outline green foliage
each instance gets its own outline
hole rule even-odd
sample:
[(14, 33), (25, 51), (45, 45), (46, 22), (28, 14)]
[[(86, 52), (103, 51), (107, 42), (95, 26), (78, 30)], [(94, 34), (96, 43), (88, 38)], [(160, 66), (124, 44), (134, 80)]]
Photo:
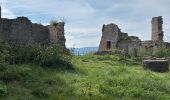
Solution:
[(64, 48), (62, 48), (58, 45), (50, 44), (52, 45), (44, 46), (34, 46), (14, 45), (10, 45), (7, 50), (9, 51), (8, 56), (6, 58), (6, 62), (10, 62), (8, 63), (13, 64), (30, 63), (34, 63), (37, 64), (41, 66), (49, 67), (52, 66), (56, 67), (62, 65), (70, 65), (71, 61), (71, 56), (68, 50)]
[(0, 84), (0, 97), (3, 96), (5, 96), (7, 93), (7, 89), (6, 85)]
[(160, 47), (162, 48), (158, 48), (154, 50), (153, 55), (157, 57), (170, 57), (170, 48)]
[(1, 67), (0, 76), (0, 78), (3, 82), (8, 83), (18, 81), (24, 81), (26, 77), (27, 76), (30, 69), (25, 68), (23, 67), (11, 66), (7, 65), (9, 66), (5, 65), (3, 65), (3, 67)]
[[(119, 56), (110, 55), (98, 56), (91, 55), (87, 55), (87, 56), (80, 57), (76, 57), (74, 63), (81, 72), (85, 73), (85, 76), (79, 74), (80, 79), (79, 77), (78, 79), (75, 83), (76, 89), (81, 87), (80, 91), (82, 90), (84, 97), (88, 97), (91, 98), (95, 95), (96, 95), (102, 99), (111, 100), (109, 99), (122, 100), (131, 100), (136, 99), (143, 100), (141, 99), (150, 100), (158, 100), (162, 99), (167, 100), (170, 98), (169, 93), (170, 92), (169, 87), (170, 87), (169, 82), (169, 73), (161, 74), (143, 70), (142, 66), (139, 64), (134, 64), (134, 60), (127, 58), (125, 59)], [(81, 85), (85, 83), (89, 83), (85, 85)], [(82, 84), (78, 86), (77, 87), (78, 84)], [(84, 59), (86, 59), (85, 63)], [(91, 99), (94, 100), (96, 99)]]
[(7, 48), (3, 42), (0, 42), (0, 63), (1, 63), (5, 62), (5, 58), (8, 56), (9, 52), (7, 49)]
[(7, 57), (6, 56), (6, 61), (10, 63), (11, 64), (27, 63), (34, 61), (35, 57), (37, 56), (39, 52), (38, 52), (40, 47), (32, 46), (18, 45), (13, 44), (9, 45), (8, 49), (9, 53)]
[(153, 51), (156, 49), (150, 48), (140, 48), (139, 53), (140, 58), (141, 57), (154, 56), (153, 53)]
[(50, 25), (53, 26), (57, 26), (58, 23), (57, 20), (51, 19), (50, 21)]
[(69, 65), (71, 62), (71, 58), (69, 54), (69, 51), (67, 51), (63, 49), (59, 49), (59, 47), (57, 46), (51, 46), (44, 48), (40, 50), (39, 49), (39, 54), (37, 56), (35, 60), (40, 66), (50, 66), (65, 65)]
[(155, 48), (151, 48), (143, 49), (145, 48), (141, 49), (140, 49), (139, 53), (139, 57), (148, 57), (146, 56), (155, 57), (170, 57), (170, 48), (168, 48), (163, 46), (161, 47)]
[(32, 91), (32, 93), (34, 96), (42, 98), (49, 97), (49, 96), (48, 92), (44, 91), (46, 90), (41, 87), (41, 88), (40, 88), (40, 87), (35, 89)]

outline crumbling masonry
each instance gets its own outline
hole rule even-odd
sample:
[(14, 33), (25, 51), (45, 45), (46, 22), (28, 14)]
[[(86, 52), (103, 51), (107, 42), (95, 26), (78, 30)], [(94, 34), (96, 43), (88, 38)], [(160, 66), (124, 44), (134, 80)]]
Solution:
[(117, 48), (124, 49), (133, 48), (137, 48), (141, 45), (141, 41), (138, 37), (132, 36), (128, 36), (128, 33), (124, 33), (120, 31), (120, 30), (116, 24), (109, 24), (107, 25), (103, 25), (102, 34), (101, 43), (100, 41), (99, 51), (111, 51)]
[(115, 24), (112, 23), (107, 25), (103, 25), (101, 41), (100, 44), (98, 52), (107, 51), (112, 51), (116, 49), (123, 49), (127, 51), (127, 50), (132, 49), (140, 49), (141, 47), (148, 48), (154, 48), (158, 47), (158, 43), (160, 42), (166, 44), (164, 45), (170, 47), (170, 43), (164, 42), (163, 41), (163, 37), (164, 35), (162, 29), (163, 29), (162, 27), (163, 21), (162, 16), (158, 16), (160, 17), (154, 17), (151, 22), (152, 24), (152, 39), (148, 41), (141, 41), (138, 37), (134, 36), (128, 36), (128, 33), (124, 33), (120, 31), (119, 27)]
[(162, 28), (163, 30), (162, 26), (163, 22), (162, 16), (158, 16), (160, 17), (153, 17), (151, 22), (152, 24), (152, 41), (163, 41), (163, 34), (164, 36), (163, 32)]
[(0, 39), (6, 43), (10, 43), (27, 44), (31, 45), (34, 44), (40, 44), (55, 43), (60, 45), (64, 47), (65, 49), (65, 42), (66, 40), (64, 34), (64, 22), (60, 22), (55, 25), (52, 25), (44, 26), (40, 24), (32, 23), (31, 22), (28, 18), (24, 17), (19, 17), (15, 19), (11, 19), (1, 18), (1, 7), (0, 9)]

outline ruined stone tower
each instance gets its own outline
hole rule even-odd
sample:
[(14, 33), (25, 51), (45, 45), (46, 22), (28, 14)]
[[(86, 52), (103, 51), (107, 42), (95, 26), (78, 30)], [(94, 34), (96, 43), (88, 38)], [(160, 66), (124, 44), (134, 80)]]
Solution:
[(128, 36), (128, 34), (123, 32), (121, 32), (121, 31), (117, 25), (112, 23), (107, 25), (104, 24), (103, 27), (102, 32), (102, 36), (99, 48), (98, 52), (99, 51), (114, 51), (114, 50), (119, 48), (120, 49), (136, 48), (138, 48), (140, 46), (141, 42), (141, 41), (138, 37), (132, 36)]
[(129, 53), (127, 52), (131, 51), (135, 53), (134, 55), (137, 55), (136, 51), (140, 50), (142, 48), (148, 49), (152, 48), (156, 48), (160, 46), (159, 42), (161, 42), (162, 45), (163, 43), (165, 47), (170, 47), (170, 43), (166, 42), (163, 41), (163, 36), (164, 36), (162, 24), (163, 24), (163, 21), (162, 16), (157, 16), (159, 17), (153, 17), (151, 22), (152, 24), (152, 40), (145, 41), (141, 41), (138, 37), (134, 36), (128, 36), (128, 33), (121, 32), (121, 31), (117, 25), (112, 23), (107, 25), (104, 24), (103, 27), (102, 32), (102, 36), (99, 47), (99, 52), (106, 51), (114, 51), (114, 49), (118, 49), (125, 50), (125, 53)]
[(119, 36), (118, 36), (120, 32), (120, 30), (116, 24), (111, 24), (105, 25), (104, 23), (102, 31), (102, 36), (99, 48), (99, 51), (106, 51), (115, 49), (117, 46), (116, 45), (119, 38)]
[(162, 24), (163, 24), (163, 21), (162, 16), (158, 16), (160, 17), (153, 17), (151, 22), (152, 24), (152, 41), (163, 41), (163, 36), (164, 36)]

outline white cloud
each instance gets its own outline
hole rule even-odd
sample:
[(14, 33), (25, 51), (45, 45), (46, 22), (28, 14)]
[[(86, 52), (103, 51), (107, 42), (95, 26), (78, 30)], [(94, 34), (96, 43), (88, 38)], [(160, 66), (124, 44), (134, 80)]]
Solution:
[(75, 43), (74, 42), (74, 37), (69, 35), (65, 35), (66, 39), (66, 45), (68, 48), (72, 48), (73, 47)]
[(83, 28), (79, 27), (81, 28), (69, 28), (65, 31), (68, 33), (83, 33), (87, 34), (96, 33), (100, 30), (96, 28)]
[(66, 35), (66, 45), (68, 48), (77, 47), (75, 48), (87, 47), (91, 47), (98, 46), (100, 41), (100, 37), (96, 37), (96, 36), (85, 38), (87, 37), (83, 38), (77, 38), (73, 36)]
[(3, 6), (1, 6), (2, 11), (1, 12), (2, 14), (2, 18), (15, 18), (16, 17), (11, 10), (10, 10)]

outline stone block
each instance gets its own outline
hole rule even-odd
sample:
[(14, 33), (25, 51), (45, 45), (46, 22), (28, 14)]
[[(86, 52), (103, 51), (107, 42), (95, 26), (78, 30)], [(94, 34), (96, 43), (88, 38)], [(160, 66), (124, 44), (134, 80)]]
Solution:
[(169, 71), (169, 64), (168, 60), (164, 60), (166, 59), (162, 60), (145, 60), (143, 61), (143, 65), (144, 69), (148, 69), (152, 71), (159, 72), (165, 72)]

